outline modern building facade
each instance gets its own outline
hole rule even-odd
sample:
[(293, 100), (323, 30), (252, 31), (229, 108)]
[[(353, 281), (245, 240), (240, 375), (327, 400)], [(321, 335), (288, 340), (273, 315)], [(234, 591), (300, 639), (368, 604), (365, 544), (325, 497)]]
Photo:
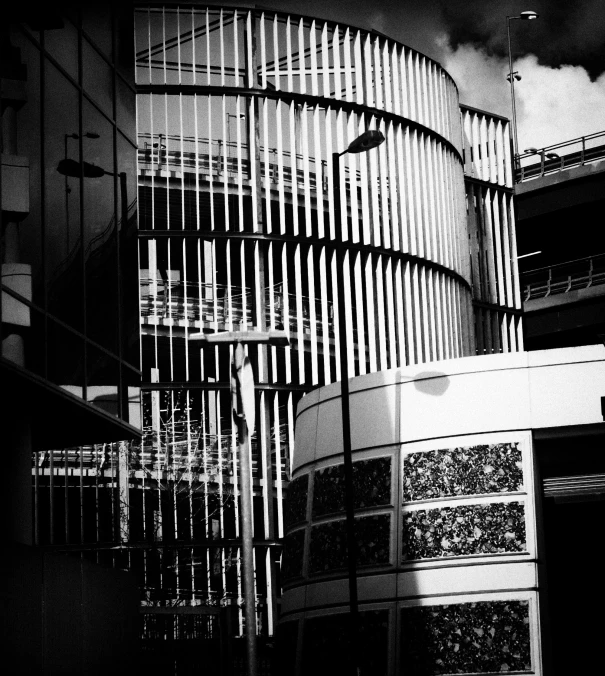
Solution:
[[(109, 651), (125, 668), (136, 647), (137, 625), (137, 581), (122, 571), (107, 570), (84, 560), (70, 559), (31, 545), (57, 542), (49, 525), (62, 521), (70, 543), (82, 530), (79, 516), (67, 519), (72, 491), (82, 490), (82, 479), (62, 468), (62, 500), (44, 501), (59, 473), (42, 477), (32, 460), (49, 449), (140, 437), (140, 383), (136, 288), (136, 149), (132, 41), (124, 39), (132, 28), (132, 12), (127, 3), (98, 2), (86, 5), (58, 2), (43, 9), (16, 5), (3, 9), (1, 37), (2, 170), (1, 174), (2, 234), (1, 376), (3, 395), (3, 469), (5, 473), (0, 510), (4, 548), (2, 563), (2, 625), (8, 661), (24, 673), (100, 673), (109, 669)], [(107, 650), (100, 650), (98, 638), (103, 636)]]
[[(346, 317), (349, 377), (482, 354), (518, 352), (522, 348), (521, 305), (517, 272), (508, 120), (459, 105), (455, 83), (437, 63), (399, 43), (369, 31), (327, 21), (266, 10), (144, 4), (135, 7), (138, 162), (140, 290), (144, 434), (142, 442), (99, 445), (37, 455), (34, 472), (54, 498), (55, 514), (40, 532), (43, 539), (53, 532), (56, 546), (88, 552), (139, 573), (147, 621), (143, 636), (214, 637), (217, 629), (212, 607), (241, 602), (238, 471), (230, 392), (230, 349), (187, 342), (192, 333), (256, 328), (286, 330), (291, 343), (287, 348), (257, 347), (248, 351), (257, 382), (256, 431), (252, 438), (255, 572), (258, 634), (273, 637), (280, 612), (285, 494), (291, 479), (296, 406), (305, 393), (341, 379), (339, 313)], [(340, 185), (335, 187), (331, 157), (367, 129), (381, 130), (386, 140), (376, 151), (341, 157)], [(340, 232), (345, 245), (345, 306), (338, 305), (336, 238)], [(38, 519), (47, 519), (43, 502), (39, 502)], [(69, 514), (84, 526), (74, 531)], [(245, 631), (240, 611), (236, 634)], [(74, 491), (65, 479), (76, 476)]]
[[(590, 553), (570, 552), (570, 542), (587, 542), (603, 517), (602, 476), (593, 472), (602, 460), (605, 429), (601, 407), (605, 378), (605, 346), (589, 346), (464, 358), (385, 371), (352, 379), (350, 393), (359, 606), (358, 663), (363, 674), (525, 673), (540, 674), (592, 673), (601, 661), (598, 646), (599, 624), (590, 610), (605, 600), (598, 563)], [(330, 674), (341, 668), (350, 649), (348, 629), (349, 595), (346, 562), (340, 387), (338, 383), (308, 393), (298, 406), (293, 480), (288, 493), (282, 618), (284, 674)], [(554, 467), (563, 460), (576, 476), (561, 476)], [(553, 518), (553, 501), (567, 509), (564, 518)]]

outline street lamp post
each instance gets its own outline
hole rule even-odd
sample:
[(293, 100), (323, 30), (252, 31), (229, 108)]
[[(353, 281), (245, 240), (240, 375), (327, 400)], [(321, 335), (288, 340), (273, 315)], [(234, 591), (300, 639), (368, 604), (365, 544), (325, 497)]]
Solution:
[(514, 86), (515, 80), (520, 80), (521, 76), (515, 71), (513, 71), (513, 61), (511, 43), (510, 22), (513, 20), (533, 20), (537, 19), (539, 15), (532, 11), (524, 11), (518, 16), (506, 16), (507, 24), (508, 52), (509, 60), (509, 72), (506, 79), (510, 82), (511, 92), (512, 123), (513, 129), (513, 152), (515, 169), (518, 156), (518, 146), (515, 97), (515, 90)]
[(353, 141), (346, 150), (340, 153), (336, 152), (332, 154), (336, 264), (341, 388), (341, 406), (344, 467), (347, 558), (349, 589), (349, 628), (351, 671), (352, 676), (358, 676), (358, 661), (357, 657), (358, 645), (359, 620), (357, 578), (356, 570), (357, 564), (357, 549), (355, 536), (352, 455), (350, 420), (350, 404), (348, 354), (348, 340), (345, 304), (345, 279), (344, 270), (346, 251), (342, 228), (342, 215), (340, 185), (340, 157), (345, 154), (365, 152), (380, 145), (385, 139), (382, 133), (376, 130), (369, 130)]
[(240, 464), (241, 526), (243, 582), (244, 592), (244, 609), (246, 628), (246, 640), (248, 671), (248, 676), (257, 676), (256, 637), (256, 618), (253, 555), (252, 484), (252, 474), (249, 439), (254, 430), (255, 406), (254, 380), (250, 361), (245, 355), (244, 344), (287, 345), (289, 342), (285, 331), (270, 330), (266, 331), (251, 330), (214, 333), (207, 334), (203, 333), (189, 335), (189, 341), (202, 341), (210, 345), (229, 344), (234, 346), (231, 379), (232, 409), (233, 418), (238, 430), (238, 453)]

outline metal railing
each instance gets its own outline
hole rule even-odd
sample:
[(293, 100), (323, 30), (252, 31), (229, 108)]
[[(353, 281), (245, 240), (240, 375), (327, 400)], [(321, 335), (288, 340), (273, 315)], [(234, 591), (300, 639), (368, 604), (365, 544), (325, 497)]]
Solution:
[(521, 274), (521, 280), (524, 301), (547, 297), (580, 289), (586, 289), (590, 287), (605, 284), (605, 253), (593, 256), (529, 271)]
[[(519, 183), (528, 180), (534, 179), (599, 160), (605, 159), (605, 131), (595, 133), (520, 154), (517, 159), (518, 163), (515, 173), (515, 182)], [(534, 161), (539, 157), (539, 162)]]
[[(235, 182), (240, 176), (246, 179), (250, 179), (250, 163), (247, 143), (243, 142), (203, 139), (175, 136), (162, 136), (160, 142), (153, 143), (154, 137), (148, 134), (139, 134), (138, 165), (140, 170), (163, 171), (179, 171), (211, 176), (214, 181), (221, 181), (226, 178), (228, 182)], [(295, 184), (301, 188), (305, 186), (305, 173), (304, 162), (308, 163), (308, 186), (311, 191), (328, 192), (327, 160), (282, 150), (280, 163), (277, 148), (268, 148), (260, 147), (260, 172), (263, 179), (268, 176), (272, 187), (278, 188), (279, 184)], [(345, 183), (350, 183), (350, 167), (344, 167)], [(361, 172), (356, 170), (354, 178), (358, 183), (361, 179)], [(170, 149), (169, 144), (181, 148), (177, 150)], [(167, 140), (173, 143), (162, 143)]]
[[(215, 322), (220, 325), (237, 324), (243, 321), (252, 326), (255, 322), (253, 314), (254, 296), (252, 290), (246, 289), (244, 294), (229, 294), (226, 285), (200, 284), (193, 282), (154, 280), (150, 278), (140, 278), (141, 298), (141, 317), (145, 319), (199, 321), (210, 324)], [(284, 294), (282, 285), (277, 285), (265, 293), (266, 320), (270, 326), (280, 329), (288, 329), (294, 333), (301, 331), (306, 334), (311, 332), (312, 324), (317, 335), (324, 335), (324, 312), (321, 301), (303, 296), (298, 304), (296, 294)], [(327, 303), (327, 321), (329, 337), (334, 337), (334, 316), (332, 303)], [(312, 323), (312, 310), (314, 310), (314, 319)]]

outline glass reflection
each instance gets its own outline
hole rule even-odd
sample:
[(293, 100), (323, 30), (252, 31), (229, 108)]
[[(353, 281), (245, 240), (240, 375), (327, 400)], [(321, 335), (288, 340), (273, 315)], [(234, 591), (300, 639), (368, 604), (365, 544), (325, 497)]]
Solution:
[(81, 330), (83, 325), (82, 268), (82, 251), (80, 205), (80, 180), (61, 175), (57, 170), (60, 161), (68, 159), (80, 161), (79, 146), (78, 93), (52, 64), (46, 63), (44, 152), (45, 170), (45, 218), (46, 224), (45, 247), (49, 311), (67, 323)]

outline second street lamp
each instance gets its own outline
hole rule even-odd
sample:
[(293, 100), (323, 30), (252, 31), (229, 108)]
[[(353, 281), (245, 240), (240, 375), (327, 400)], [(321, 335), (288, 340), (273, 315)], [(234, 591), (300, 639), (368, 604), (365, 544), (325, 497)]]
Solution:
[(251, 330), (214, 333), (189, 334), (189, 341), (202, 341), (210, 345), (229, 344), (234, 346), (231, 379), (232, 413), (238, 432), (238, 454), (240, 465), (241, 526), (244, 611), (246, 626), (246, 647), (248, 667), (248, 676), (257, 676), (256, 638), (256, 600), (254, 580), (252, 500), (252, 479), (251, 456), (249, 440), (254, 430), (255, 416), (255, 396), (254, 381), (251, 364), (244, 351), (244, 344), (252, 344), (285, 345), (289, 343), (286, 332), (274, 330), (266, 331)]
[(533, 20), (537, 19), (539, 15), (535, 12), (531, 11), (524, 11), (518, 16), (506, 16), (507, 24), (508, 54), (509, 58), (509, 72), (506, 79), (510, 82), (511, 90), (512, 123), (513, 133), (513, 160), (514, 169), (517, 170), (518, 156), (518, 146), (515, 97), (515, 88), (514, 86), (515, 80), (520, 80), (521, 78), (517, 71), (513, 71), (513, 59), (511, 45), (510, 22), (513, 20)]
[[(341, 390), (341, 402), (345, 499), (347, 559), (349, 586), (349, 620), (350, 658), (351, 662), (350, 673), (354, 676), (358, 675), (358, 643), (359, 621), (357, 578), (357, 551), (355, 534), (353, 482), (349, 388), (348, 343), (345, 290), (345, 279), (344, 268), (346, 257), (346, 249), (343, 236), (340, 185), (340, 156), (345, 154), (366, 152), (380, 145), (385, 139), (382, 133), (376, 130), (368, 130), (351, 142), (346, 150), (332, 154), (334, 206), (336, 266), (338, 302), (338, 314)], [(345, 207), (345, 218), (348, 211)]]

